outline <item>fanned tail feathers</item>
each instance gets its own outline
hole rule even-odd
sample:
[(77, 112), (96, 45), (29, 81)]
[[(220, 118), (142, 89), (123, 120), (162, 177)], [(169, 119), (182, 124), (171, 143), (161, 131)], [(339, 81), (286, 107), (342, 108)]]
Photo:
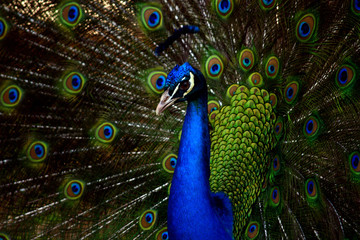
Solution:
[[(0, 206), (0, 239), (167, 239), (167, 203), (172, 175), (175, 169), (185, 105), (172, 106), (161, 116), (155, 116), (156, 106), (164, 87), (166, 76), (174, 66), (188, 61), (193, 67), (201, 70), (207, 80), (209, 101), (209, 118), (212, 130), (216, 132), (216, 115), (226, 111), (241, 91), (235, 92), (240, 86), (257, 87), (273, 110), (271, 129), (267, 143), (274, 147), (267, 156), (260, 183), (250, 207), (242, 219), (244, 223), (235, 239), (358, 239), (360, 235), (360, 219), (357, 214), (360, 208), (360, 93), (359, 89), (360, 61), (360, 7), (358, 1), (275, 1), (256, 0), (250, 1), (225, 0), (203, 1), (125, 1), (100, 0), (90, 1), (21, 0), (5, 1), (0, 4), (0, 153), (0, 191), (2, 198)], [(159, 45), (177, 30), (185, 26), (198, 26), (199, 33), (185, 35), (173, 42)], [(153, 52), (160, 45), (163, 51), (159, 57)], [(247, 164), (242, 170), (251, 169)]]

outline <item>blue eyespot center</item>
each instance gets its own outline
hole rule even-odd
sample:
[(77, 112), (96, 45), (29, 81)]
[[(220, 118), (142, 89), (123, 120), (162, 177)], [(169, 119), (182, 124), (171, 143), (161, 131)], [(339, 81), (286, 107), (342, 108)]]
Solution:
[(171, 158), (170, 160), (170, 164), (172, 167), (173, 168), (177, 167), (176, 166), (177, 160), (175, 158)]
[[(213, 107), (210, 111), (211, 112), (218, 110), (217, 109), (217, 107)], [(234, 93), (235, 93), (235, 92), (234, 91)]]
[(256, 225), (254, 224), (250, 226), (249, 231), (251, 233), (253, 233), (256, 229)]
[(355, 0), (354, 2), (354, 6), (356, 10), (360, 11), (360, 1), (359, 0)]
[(306, 125), (306, 130), (309, 135), (313, 130), (314, 124), (313, 120), (309, 120)]
[(164, 88), (165, 84), (165, 78), (164, 76), (160, 76), (156, 81), (156, 86), (158, 90), (162, 90)]
[(79, 14), (79, 10), (78, 7), (74, 6), (71, 6), (68, 12), (68, 20), (69, 22), (73, 22), (77, 19)]
[(360, 162), (359, 157), (359, 155), (355, 154), (354, 154), (352, 158), (352, 165), (353, 169), (357, 169), (359, 165), (359, 160)]
[(0, 20), (0, 37), (5, 31), (5, 23), (4, 25), (3, 21)]
[(251, 63), (251, 62), (249, 58), (245, 58), (243, 59), (243, 63), (247, 68)]
[(104, 129), (104, 136), (108, 139), (112, 136), (113, 130), (110, 126), (105, 126)]
[(273, 2), (273, 0), (263, 0), (263, 3), (267, 6), (271, 5)]
[(212, 65), (210, 70), (211, 74), (215, 75), (219, 73), (220, 71), (220, 65), (218, 64), (214, 64)]
[(273, 74), (275, 72), (275, 68), (274, 65), (270, 65), (268, 69), (270, 74)]
[(279, 159), (275, 158), (273, 164), (274, 169), (276, 169), (278, 165), (278, 160)]
[(44, 156), (44, 149), (42, 145), (38, 144), (36, 144), (34, 148), (34, 149), (36, 156), (40, 158)]
[(287, 96), (290, 100), (292, 98), (294, 93), (294, 89), (291, 87), (290, 86), (287, 90)]
[(153, 12), (150, 16), (148, 20), (148, 23), (150, 27), (156, 27), (154, 26), (158, 25), (159, 21), (160, 21), (160, 17), (159, 13), (155, 11), (156, 12)]
[(71, 185), (71, 189), (74, 194), (77, 195), (81, 192), (80, 191), (81, 188), (79, 183), (72, 183)]
[(308, 23), (306, 22), (302, 22), (299, 27), (299, 33), (301, 37), (307, 37), (310, 33), (310, 27)]
[(81, 80), (79, 75), (74, 75), (72, 78), (72, 86), (74, 90), (75, 90), (79, 89)]
[(348, 73), (346, 68), (342, 68), (339, 72), (338, 81), (339, 79), (340, 84), (345, 84), (347, 81), (348, 77)]
[(9, 92), (9, 99), (11, 103), (13, 103), (17, 101), (19, 93), (17, 89), (11, 89)]
[(313, 181), (309, 181), (308, 184), (307, 189), (309, 194), (312, 194), (314, 190), (314, 182)]
[(153, 221), (153, 215), (151, 213), (147, 213), (145, 216), (145, 219), (147, 223), (152, 223)]
[(167, 240), (168, 238), (168, 232), (163, 232), (162, 235), (162, 237), (161, 237), (163, 240)]
[(276, 125), (275, 129), (276, 133), (278, 133), (280, 129), (280, 126), (278, 125)]
[(227, 13), (229, 11), (231, 4), (229, 0), (221, 0), (219, 4), (219, 9), (221, 13)]
[(272, 198), (275, 200), (276, 199), (278, 194), (278, 190), (276, 189), (274, 189), (272, 194)]

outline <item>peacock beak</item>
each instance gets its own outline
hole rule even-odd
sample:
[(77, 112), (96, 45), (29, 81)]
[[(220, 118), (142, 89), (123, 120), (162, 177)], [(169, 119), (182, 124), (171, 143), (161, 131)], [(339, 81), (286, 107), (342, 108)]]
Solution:
[(169, 95), (169, 89), (167, 89), (162, 95), (159, 104), (157, 106), (156, 111), (156, 115), (160, 115), (164, 110), (170, 106), (175, 103), (175, 101), (179, 99), (180, 98), (171, 98), (173, 97)]

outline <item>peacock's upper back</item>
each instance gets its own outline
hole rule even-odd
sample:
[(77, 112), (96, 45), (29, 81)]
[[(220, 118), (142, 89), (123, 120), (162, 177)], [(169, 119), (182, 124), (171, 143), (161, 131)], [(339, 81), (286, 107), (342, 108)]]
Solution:
[[(360, 106), (359, 80), (360, 52), (360, 3), (354, 0), (340, 1), (271, 0), (141, 1), (112, 1), (3, 0), (0, 7), (0, 191), (2, 198), (0, 206), (0, 239), (167, 239), (167, 211), (177, 211), (166, 207), (172, 176), (176, 165), (185, 105), (170, 106), (163, 116), (155, 116), (155, 109), (165, 85), (167, 75), (176, 64), (188, 62), (205, 76), (208, 90), (208, 108), (211, 137), (210, 184), (212, 192), (223, 192), (231, 199), (234, 216), (233, 238), (282, 239), (356, 239), (360, 236), (360, 218), (356, 215), (360, 208), (359, 114)], [(197, 34), (182, 36), (180, 40), (166, 45), (161, 56), (154, 53), (155, 48), (176, 30), (185, 25), (198, 26), (200, 30)]]

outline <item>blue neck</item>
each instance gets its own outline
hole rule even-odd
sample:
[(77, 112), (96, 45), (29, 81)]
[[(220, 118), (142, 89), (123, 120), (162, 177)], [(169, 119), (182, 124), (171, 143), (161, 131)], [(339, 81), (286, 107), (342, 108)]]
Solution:
[[(172, 182), (170, 193), (168, 208), (168, 221), (169, 239), (173, 240), (182, 239), (229, 239), (229, 233), (226, 233), (214, 205), (209, 183), (210, 169), (210, 139), (208, 125), (207, 102), (207, 90), (205, 89), (198, 98), (189, 101), (183, 126), (177, 163)], [(226, 235), (227, 237), (221, 238)]]

